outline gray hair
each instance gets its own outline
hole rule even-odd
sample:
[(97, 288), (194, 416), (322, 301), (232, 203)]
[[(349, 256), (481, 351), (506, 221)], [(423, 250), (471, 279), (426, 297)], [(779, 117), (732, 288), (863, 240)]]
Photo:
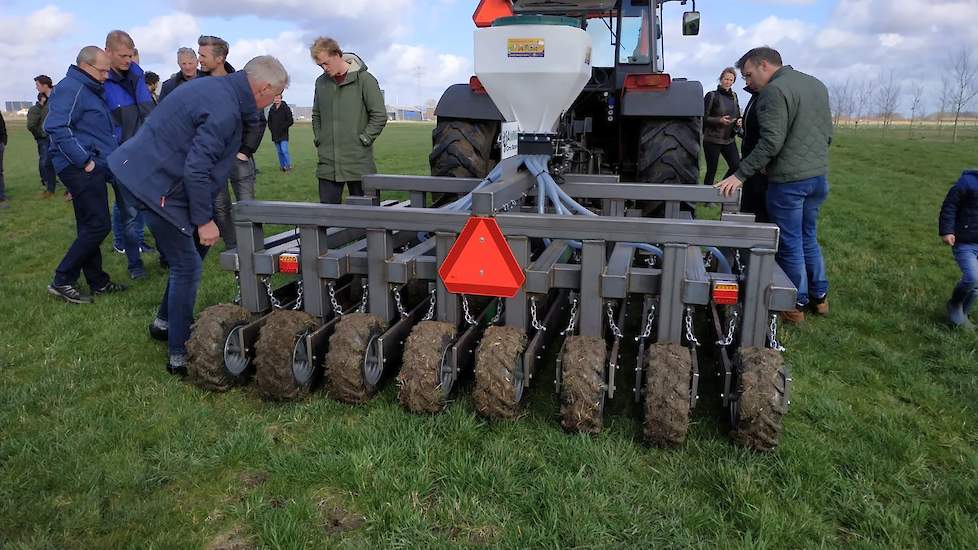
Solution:
[(197, 53), (193, 48), (187, 47), (180, 47), (177, 52), (178, 60), (182, 56), (190, 56), (197, 57)]
[(81, 64), (94, 65), (99, 54), (103, 53), (103, 51), (100, 47), (90, 45), (81, 49), (76, 58), (76, 64), (81, 65)]
[(105, 42), (106, 49), (116, 45), (120, 45), (131, 49), (135, 49), (135, 45), (133, 40), (127, 32), (120, 30), (112, 30), (107, 34)]
[(243, 69), (251, 80), (258, 82), (263, 82), (269, 84), (272, 88), (283, 90), (289, 85), (289, 76), (286, 70), (279, 60), (272, 56), (266, 55), (255, 57), (246, 64)]

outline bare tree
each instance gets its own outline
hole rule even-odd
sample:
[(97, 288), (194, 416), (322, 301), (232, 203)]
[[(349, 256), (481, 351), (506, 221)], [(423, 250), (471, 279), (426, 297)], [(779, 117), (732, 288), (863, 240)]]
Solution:
[(947, 112), (951, 104), (953, 92), (951, 79), (946, 74), (942, 78), (942, 86), (939, 98), (940, 108), (938, 114), (938, 135), (940, 136), (942, 132), (942, 125), (945, 113)]
[(947, 68), (951, 82), (951, 89), (952, 93), (950, 105), (954, 113), (954, 124), (951, 141), (956, 142), (959, 119), (962, 111), (966, 109), (978, 94), (978, 64), (972, 59), (970, 51), (963, 48), (951, 57)]
[(885, 132), (891, 124), (897, 109), (902, 87), (900, 83), (895, 80), (894, 75), (894, 71), (892, 69), (887, 76), (881, 72), (873, 98), (874, 103), (881, 121), (883, 131)]
[(918, 114), (923, 112), (924, 108), (923, 100), (924, 88), (923, 84), (918, 82), (911, 86), (911, 110), (910, 133), (911, 140), (913, 136), (914, 125)]
[(833, 114), (833, 122), (836, 127), (840, 126), (841, 121), (851, 116), (852, 92), (853, 85), (848, 77), (844, 84), (837, 84), (830, 86), (829, 91), (831, 99), (831, 107)]
[(851, 98), (851, 110), (854, 114), (856, 128), (858, 128), (859, 123), (866, 111), (869, 101), (873, 94), (872, 82), (867, 81), (861, 81), (853, 87)]

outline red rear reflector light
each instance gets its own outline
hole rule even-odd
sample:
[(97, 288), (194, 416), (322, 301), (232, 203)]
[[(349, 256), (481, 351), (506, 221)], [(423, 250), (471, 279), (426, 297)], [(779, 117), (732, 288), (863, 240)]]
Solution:
[(512, 16), (513, 12), (511, 4), (509, 0), (481, 0), (472, 17), (472, 18), (478, 28), (489, 27), (497, 18)]
[(668, 89), (671, 85), (671, 79), (670, 74), (662, 73), (656, 74), (630, 74), (625, 77), (624, 86), (625, 91), (631, 90), (640, 91), (655, 91)]
[(477, 76), (471, 76), (469, 82), (469, 86), (473, 93), (480, 94), (484, 94), (488, 93)]
[(299, 258), (297, 254), (284, 253), (279, 256), (279, 272), (295, 274), (299, 273)]
[(719, 305), (733, 305), (738, 302), (739, 292), (739, 283), (732, 281), (714, 281), (712, 287), (712, 297), (714, 302)]

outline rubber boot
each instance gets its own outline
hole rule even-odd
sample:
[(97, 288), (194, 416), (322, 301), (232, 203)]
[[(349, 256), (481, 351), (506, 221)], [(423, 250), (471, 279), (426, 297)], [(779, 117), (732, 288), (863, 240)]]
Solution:
[(972, 289), (968, 288), (962, 288), (956, 286), (947, 305), (947, 312), (949, 323), (955, 327), (962, 327), (971, 326), (964, 306), (967, 300), (969, 309), (973, 304), (974, 300)]
[(962, 312), (965, 319), (966, 324), (970, 324), (969, 314), (978, 297), (978, 288), (976, 288), (971, 290), (964, 299), (962, 303)]

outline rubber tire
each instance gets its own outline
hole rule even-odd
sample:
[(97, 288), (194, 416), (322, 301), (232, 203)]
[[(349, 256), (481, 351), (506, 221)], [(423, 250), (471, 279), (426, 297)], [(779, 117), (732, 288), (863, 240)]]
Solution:
[(338, 401), (351, 404), (360, 404), (368, 402), (377, 391), (377, 387), (368, 385), (364, 379), (363, 364), (368, 344), (373, 336), (381, 334), (386, 328), (386, 324), (380, 317), (364, 313), (352, 313), (344, 316), (337, 323), (334, 331), (329, 340), (329, 350), (324, 361), (326, 385), (329, 395)]
[(191, 335), (187, 342), (188, 363), (187, 368), (190, 382), (203, 389), (222, 392), (245, 382), (247, 377), (234, 377), (225, 369), (224, 348), (228, 335), (235, 326), (252, 321), (252, 315), (248, 310), (233, 304), (219, 304), (205, 308), (191, 327)]
[(732, 435), (736, 444), (756, 451), (769, 452), (777, 448), (783, 428), (783, 418), (787, 409), (785, 397), (785, 378), (782, 374), (783, 358), (779, 351), (769, 348), (750, 347), (739, 349), (737, 356), (739, 376), (737, 391), (739, 402), (738, 414)]
[(642, 121), (639, 133), (639, 147), (637, 163), (639, 181), (651, 183), (682, 184), (699, 184), (699, 156), (702, 133), (701, 118), (697, 117), (671, 119), (649, 119)]
[(292, 370), (294, 349), (299, 339), (306, 331), (313, 330), (318, 326), (317, 320), (306, 312), (287, 310), (275, 310), (270, 313), (260, 331), (255, 347), (256, 384), (259, 394), (266, 399), (276, 401), (289, 401), (301, 399), (309, 393), (310, 384), (300, 384), (296, 381)]
[(414, 327), (406, 341), (402, 357), (402, 364), (398, 380), (398, 400), (405, 409), (413, 413), (430, 414), (441, 412), (447, 404), (445, 393), (439, 381), (439, 375), (445, 350), (455, 341), (457, 330), (454, 324), (436, 321), (423, 321)]
[(484, 417), (500, 419), (512, 419), (518, 417), (520, 404), (516, 397), (515, 374), (514, 370), (517, 366), (517, 360), (523, 352), (527, 344), (527, 337), (523, 331), (512, 327), (494, 325), (487, 328), (476, 351), (475, 372), (475, 383), (473, 398), (477, 412)]
[(561, 365), (562, 372), (561, 395), (561, 425), (567, 432), (599, 433), (603, 427), (603, 412), (604, 394), (606, 390), (605, 379), (605, 367), (607, 359), (607, 345), (601, 337), (579, 336), (570, 336), (565, 343)]
[(645, 369), (646, 381), (644, 401), (643, 437), (646, 443), (653, 446), (665, 448), (679, 447), (686, 442), (690, 419), (690, 395), (692, 376), (692, 359), (688, 349), (677, 343), (653, 343), (647, 351)]
[(476, 178), (485, 178), (496, 164), (492, 158), (493, 146), (499, 130), (499, 123), (495, 121), (453, 119), (439, 117), (437, 124), (432, 133), (432, 151), (428, 157), (432, 176), (442, 176)]

